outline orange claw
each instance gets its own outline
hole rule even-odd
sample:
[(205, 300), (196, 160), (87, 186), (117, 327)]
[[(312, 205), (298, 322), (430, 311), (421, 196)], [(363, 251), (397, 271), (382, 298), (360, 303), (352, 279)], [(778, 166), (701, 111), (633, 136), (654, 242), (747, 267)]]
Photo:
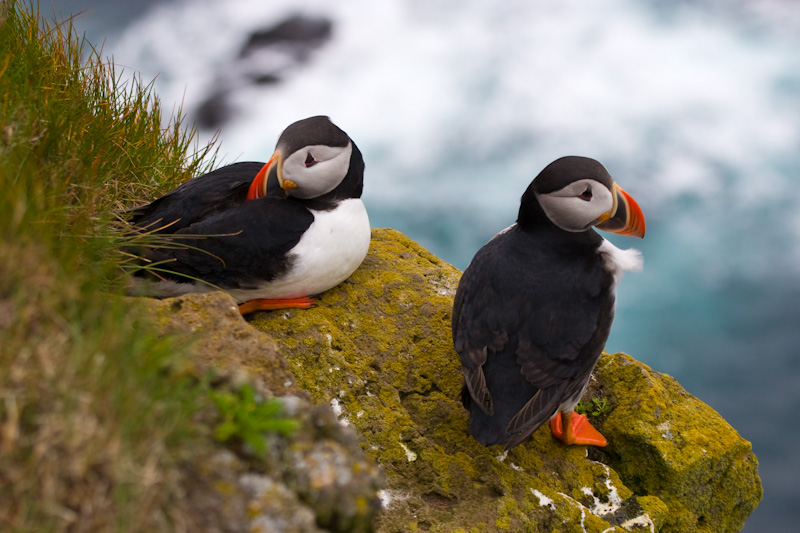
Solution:
[(315, 302), (314, 298), (308, 297), (299, 297), (301, 298), (281, 299), (258, 299), (250, 300), (239, 305), (239, 310), (242, 315), (246, 315), (258, 311), (265, 311), (290, 308), (294, 308), (307, 309), (315, 306)]
[[(608, 443), (604, 436), (597, 431), (589, 422), (585, 414), (576, 414), (572, 411), (566, 413), (559, 412), (553, 417), (550, 420), (551, 431), (553, 435), (567, 445), (583, 445), (606, 446)], [(566, 419), (562, 422), (562, 418)]]

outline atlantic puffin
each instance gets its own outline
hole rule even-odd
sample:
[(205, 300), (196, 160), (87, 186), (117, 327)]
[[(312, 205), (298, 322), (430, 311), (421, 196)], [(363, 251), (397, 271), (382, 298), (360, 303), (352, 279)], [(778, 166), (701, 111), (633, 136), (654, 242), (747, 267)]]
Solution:
[(454, 302), (452, 318), (453, 341), (460, 358), (464, 379), (461, 398), (469, 413), (469, 431), (483, 446), (503, 445), (506, 451), (524, 442), (549, 418), (552, 434), (566, 444), (607, 445), (607, 441), (584, 417), (574, 412), (610, 332), (615, 309), (615, 288), (624, 271), (641, 269), (641, 254), (635, 250), (621, 250), (600, 236), (593, 228), (624, 235), (644, 237), (646, 221), (638, 204), (614, 182), (600, 162), (585, 157), (567, 156), (548, 164), (524, 191), (516, 222), (495, 236), (477, 252), (460, 280)]
[(148, 267), (139, 270), (131, 290), (134, 294), (158, 297), (172, 297), (194, 292), (224, 290), (238, 300), (241, 313), (290, 307), (307, 308), (314, 305), (313, 296), (332, 288), (348, 278), (364, 260), (370, 244), (370, 223), (362, 199), (364, 160), (355, 143), (326, 116), (314, 116), (291, 124), (280, 135), (274, 152), (267, 163), (242, 162), (226, 166), (190, 180), (152, 203), (132, 210), (130, 220), (134, 232), (156, 236), (155, 244), (141, 248)]

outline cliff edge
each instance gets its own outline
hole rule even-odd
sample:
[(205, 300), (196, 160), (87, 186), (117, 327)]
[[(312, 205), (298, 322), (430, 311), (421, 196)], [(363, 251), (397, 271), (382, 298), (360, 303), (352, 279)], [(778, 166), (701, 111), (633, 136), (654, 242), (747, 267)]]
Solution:
[[(461, 372), (450, 334), (451, 307), (460, 272), (394, 230), (374, 229), (370, 253), (361, 267), (344, 283), (320, 296), (314, 309), (255, 313), (247, 321), (263, 333), (255, 343), (227, 295), (199, 295), (150, 303), (159, 316), (169, 317), (170, 331), (185, 329), (207, 338), (197, 343), (200, 364), (240, 368), (278, 394), (291, 394), (332, 409), (345, 433), (357, 432), (367, 461), (380, 466), (386, 481), (366, 475), (364, 487), (349, 491), (359, 498), (345, 522), (381, 532), (429, 531), (668, 532), (739, 531), (763, 495), (751, 446), (712, 409), (686, 392), (672, 377), (654, 371), (625, 354), (603, 354), (584, 398), (594, 425), (610, 440), (607, 448), (566, 447), (552, 437), (546, 425), (535, 433), (532, 440), (504, 454), (500, 446), (485, 448), (469, 437), (466, 412), (460, 404)], [(317, 516), (318, 527), (347, 531), (322, 520)], [(364, 472), (364, 459), (357, 454), (352, 464)], [(182, 327), (179, 309), (200, 307), (187, 313)], [(235, 327), (219, 327), (219, 313)]]

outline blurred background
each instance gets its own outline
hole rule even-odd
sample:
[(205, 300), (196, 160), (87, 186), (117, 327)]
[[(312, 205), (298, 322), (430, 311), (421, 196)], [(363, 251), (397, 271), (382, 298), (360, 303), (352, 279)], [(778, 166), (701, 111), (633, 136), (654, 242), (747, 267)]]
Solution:
[(580, 0), (483, 2), (479, 0), (294, 0), (147, 0), (40, 0), (42, 13), (63, 18), (76, 14), (73, 27), (129, 76), (151, 81), (167, 112), (180, 108), (199, 125), (202, 143), (219, 134), (221, 163), (267, 159), (279, 134), (291, 121), (324, 113), (356, 140), (368, 163), (364, 197), (373, 226), (397, 228), (461, 270), (488, 239), (515, 220), (522, 191), (548, 162), (567, 154), (597, 158), (642, 207), (648, 221), (645, 240), (603, 235), (622, 247), (636, 247), (645, 254), (645, 271), (627, 275), (620, 287), (616, 322), (606, 350), (627, 352), (660, 372), (671, 374), (690, 392), (718, 410), (755, 447), (766, 496), (744, 531), (791, 531), (796, 525), (795, 508), (800, 499), (800, 458), (795, 450), (800, 430), (800, 296), (800, 3), (787, 0)]

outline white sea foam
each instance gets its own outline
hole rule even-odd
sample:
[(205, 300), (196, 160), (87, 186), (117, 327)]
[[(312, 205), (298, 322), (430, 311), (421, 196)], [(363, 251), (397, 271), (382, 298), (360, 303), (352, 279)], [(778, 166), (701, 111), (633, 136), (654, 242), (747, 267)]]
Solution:
[[(107, 45), (122, 64), (142, 68), (145, 79), (158, 75), (156, 86), (165, 103), (184, 101), (189, 111), (238, 74), (232, 62), (251, 32), (271, 25), (295, 11), (332, 18), (335, 38), (276, 87), (243, 86), (231, 96), (238, 117), (222, 129), (222, 150), (232, 159), (264, 159), (281, 128), (299, 117), (327, 113), (357, 140), (369, 160), (370, 184), (366, 194), (382, 198), (413, 197), (419, 202), (439, 202), (456, 184), (474, 184), (476, 193), (463, 199), (489, 210), (506, 206), (544, 165), (559, 155), (578, 153), (601, 158), (632, 192), (659, 187), (649, 200), (655, 203), (687, 192), (713, 195), (725, 186), (724, 169), (734, 169), (765, 181), (783, 179), (780, 170), (763, 166), (764, 157), (791, 153), (800, 141), (796, 101), (775, 96), (781, 83), (798, 83), (796, 53), (800, 39), (763, 32), (743, 39), (746, 27), (723, 17), (709, 17), (706, 10), (675, 9), (663, 17), (635, 0), (543, 2), (432, 2), (420, 0), (354, 1), (342, 3), (244, 0), (222, 3), (211, 0), (196, 0), (160, 5), (130, 27), (118, 42)], [(503, 187), (483, 187), (486, 173), (503, 178)], [(764, 188), (751, 191), (751, 197), (770, 193)], [(421, 186), (427, 194), (417, 198)]]

